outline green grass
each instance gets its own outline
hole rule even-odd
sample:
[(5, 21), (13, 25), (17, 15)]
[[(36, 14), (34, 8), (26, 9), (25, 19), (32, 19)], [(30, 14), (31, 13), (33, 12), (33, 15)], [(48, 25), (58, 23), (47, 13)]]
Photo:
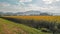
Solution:
[(0, 34), (50, 34), (52, 33), (47, 33), (41, 32), (41, 31), (34, 28), (29, 27), (25, 25), (12, 22), (4, 19), (0, 18)]

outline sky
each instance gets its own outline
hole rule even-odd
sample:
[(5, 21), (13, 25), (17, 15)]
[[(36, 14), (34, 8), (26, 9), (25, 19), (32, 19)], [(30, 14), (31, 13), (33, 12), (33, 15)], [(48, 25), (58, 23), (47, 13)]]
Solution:
[(40, 11), (45, 12), (60, 13), (60, 0), (0, 0), (0, 11), (7, 12), (24, 12), (32, 10)]

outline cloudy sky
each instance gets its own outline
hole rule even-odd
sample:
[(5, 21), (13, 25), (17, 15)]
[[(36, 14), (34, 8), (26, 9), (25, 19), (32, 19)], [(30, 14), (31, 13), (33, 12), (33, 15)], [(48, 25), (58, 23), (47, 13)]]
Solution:
[(23, 12), (31, 10), (36, 10), (44, 12), (49, 12), (56, 13), (60, 13), (60, 0), (0, 0), (0, 11), (9, 12)]

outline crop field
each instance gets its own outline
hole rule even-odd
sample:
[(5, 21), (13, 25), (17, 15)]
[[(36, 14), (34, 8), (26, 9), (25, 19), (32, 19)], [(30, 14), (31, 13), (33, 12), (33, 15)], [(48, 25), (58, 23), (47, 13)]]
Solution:
[[(8, 34), (9, 34), (10, 31), (11, 33), (15, 34), (16, 33), (17, 34), (18, 33), (18, 34), (55, 34), (56, 33), (56, 34), (60, 34), (60, 16), (5, 16), (0, 18), (0, 24), (2, 24), (2, 25), (0, 25), (0, 26), (3, 26), (3, 27), (1, 27), (1, 32), (4, 31), (5, 34), (5, 31), (7, 31)], [(15, 31), (14, 29), (16, 29)], [(9, 32), (8, 32), (9, 29)], [(4, 27), (4, 26), (6, 26)], [(1, 19), (2, 18), (2, 19)], [(2, 22), (2, 23), (1, 22)], [(7, 25), (6, 24), (7, 24)], [(15, 28), (14, 27), (15, 27)], [(4, 28), (5, 28), (5, 29)], [(7, 28), (8, 28), (8, 29)], [(3, 29), (4, 29), (4, 30)], [(6, 30), (5, 30), (6, 29)], [(12, 30), (11, 30), (12, 29)], [(19, 30), (18, 30), (19, 29)], [(5, 30), (5, 31), (4, 30)], [(11, 30), (11, 31), (10, 30)], [(17, 30), (18, 30), (18, 31)], [(12, 32), (11, 31), (12, 31)], [(23, 31), (23, 32), (22, 32)]]
[(60, 16), (7, 16), (5, 17), (11, 18), (20, 19), (31, 20), (31, 19), (36, 20), (42, 20), (51, 21), (55, 21), (60, 22)]

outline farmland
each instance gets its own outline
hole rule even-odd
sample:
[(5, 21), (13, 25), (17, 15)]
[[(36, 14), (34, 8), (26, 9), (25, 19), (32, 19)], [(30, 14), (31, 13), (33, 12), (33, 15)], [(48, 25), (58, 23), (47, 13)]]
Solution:
[(55, 20), (59, 22), (60, 22), (60, 16), (6, 16), (7, 18), (11, 18), (20, 19), (31, 20), (31, 19), (36, 20), (42, 20), (51, 21), (55, 21)]
[[(20, 29), (24, 31), (22, 34), (24, 34), (24, 32), (27, 34), (45, 34), (46, 33), (46, 34), (50, 34), (53, 33), (53, 34), (57, 32), (60, 33), (60, 16), (5, 16), (0, 18), (2, 18), (1, 20), (4, 20), (4, 21), (2, 21), (2, 22), (4, 22), (4, 24), (8, 24), (9, 27), (8, 28), (10, 28), (10, 27), (20, 27), (16, 29)], [(19, 32), (21, 33), (20, 31), (18, 31), (18, 34)], [(10, 26), (10, 23), (12, 26)], [(0, 22), (1, 22), (1, 21)], [(6, 22), (5, 21), (6, 21)], [(7, 22), (8, 22), (8, 23)], [(2, 27), (1, 27), (2, 28)], [(27, 32), (27, 33), (26, 32)]]

